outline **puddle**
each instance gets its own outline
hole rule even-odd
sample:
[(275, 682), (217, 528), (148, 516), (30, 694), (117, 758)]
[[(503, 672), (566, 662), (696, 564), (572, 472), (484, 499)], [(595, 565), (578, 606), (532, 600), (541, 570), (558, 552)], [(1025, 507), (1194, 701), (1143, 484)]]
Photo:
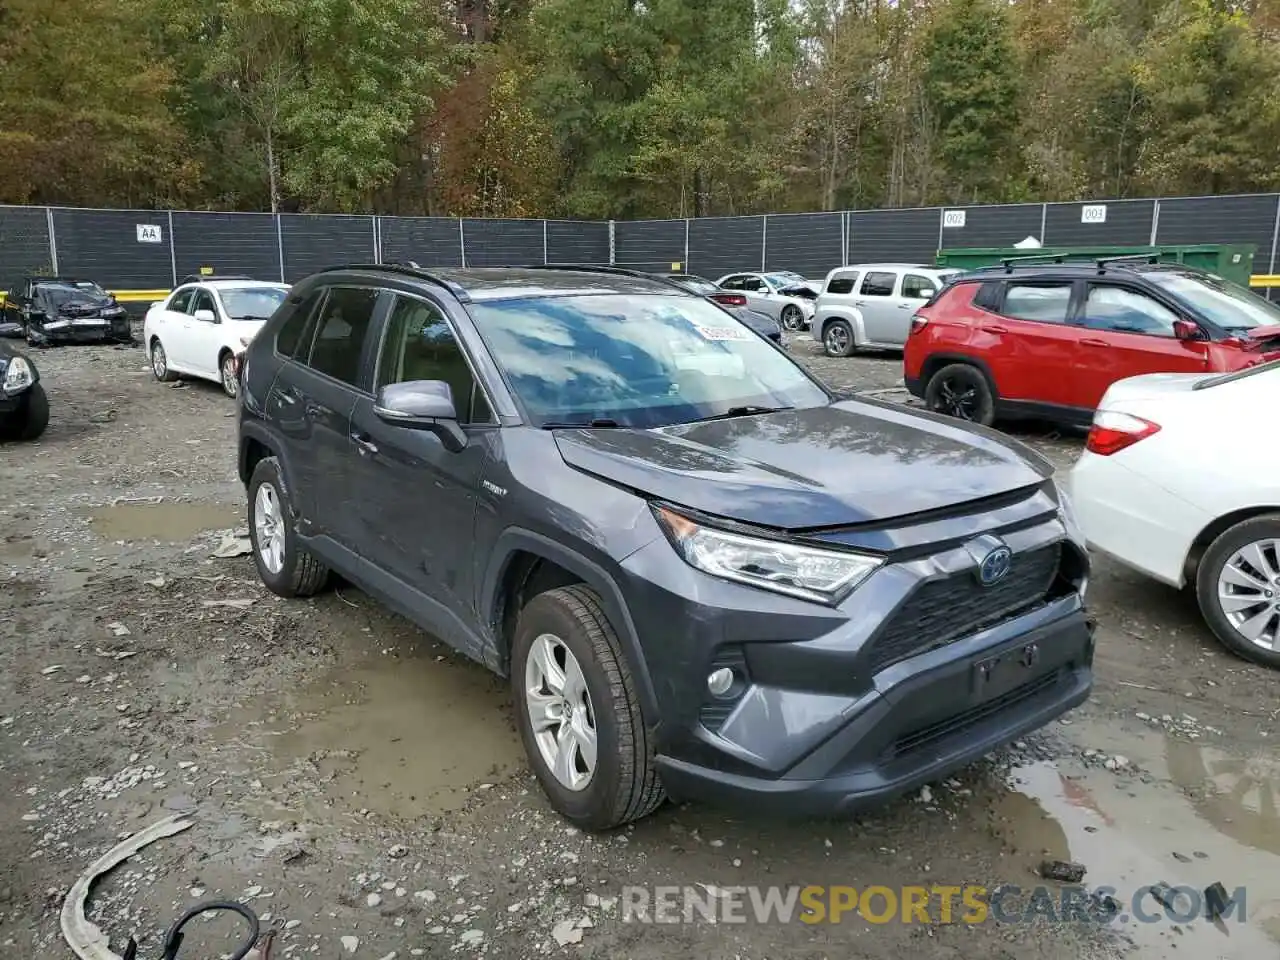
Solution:
[(479, 666), (424, 657), (382, 658), (358, 667), (338, 670), (298, 690), (282, 710), (279, 703), (231, 719), (236, 739), (257, 739), (268, 752), (270, 763), (282, 772), (308, 769), (307, 782), (322, 794), (322, 802), (404, 818), (439, 814), (459, 808), (481, 783), (498, 782), (525, 763), (522, 747), (508, 715), (506, 685)]
[(202, 532), (243, 526), (245, 522), (244, 506), (231, 506), (206, 503), (122, 503), (93, 510), (88, 514), (94, 533), (107, 540), (156, 540), (175, 543), (188, 541)]
[[(1088, 867), (1083, 886), (1113, 888), (1121, 916), (1113, 925), (1117, 933), (1131, 941), (1139, 958), (1164, 958), (1176, 947), (1179, 955), (1237, 960), (1280, 956), (1280, 904), (1273, 881), (1280, 869), (1280, 842), (1274, 796), (1280, 792), (1280, 761), (1270, 755), (1234, 758), (1218, 748), (1170, 739), (1140, 764), (1159, 778), (1167, 777), (1174, 783), (1149, 783), (1094, 768), (1042, 763), (1013, 770), (1010, 790), (994, 804), (995, 828), (1023, 866), (1025, 880), (1017, 881), (1026, 891), (1041, 881), (1030, 878), (1042, 859), (1074, 860)], [(1175, 905), (1182, 914), (1172, 919), (1149, 893), (1138, 897), (1140, 910), (1155, 923), (1136, 917), (1134, 906), (1139, 889), (1161, 882), (1199, 892), (1218, 881), (1229, 891), (1245, 888), (1245, 917), (1212, 922), (1202, 916), (1184, 923), (1187, 906)]]

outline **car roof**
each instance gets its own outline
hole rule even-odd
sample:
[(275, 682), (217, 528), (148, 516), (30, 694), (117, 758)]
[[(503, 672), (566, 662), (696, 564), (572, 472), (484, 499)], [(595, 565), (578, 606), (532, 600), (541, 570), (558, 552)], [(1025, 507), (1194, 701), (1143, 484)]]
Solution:
[(189, 286), (202, 286), (217, 290), (235, 288), (262, 288), (287, 289), (290, 285), (275, 281), (216, 279), (202, 279), (197, 281), (192, 281), (179, 285), (184, 287)]
[(376, 275), (411, 283), (415, 281), (446, 286), (457, 298), (475, 302), (595, 294), (643, 294), (694, 297), (675, 281), (653, 274), (619, 268), (595, 267), (493, 267), (428, 269), (406, 264), (354, 264), (330, 269), (313, 276)]
[(897, 262), (870, 262), (864, 263), (851, 264), (841, 267), (835, 268), (834, 272), (846, 270), (878, 269), (904, 269), (934, 271), (943, 271), (956, 269), (947, 267), (917, 263)]

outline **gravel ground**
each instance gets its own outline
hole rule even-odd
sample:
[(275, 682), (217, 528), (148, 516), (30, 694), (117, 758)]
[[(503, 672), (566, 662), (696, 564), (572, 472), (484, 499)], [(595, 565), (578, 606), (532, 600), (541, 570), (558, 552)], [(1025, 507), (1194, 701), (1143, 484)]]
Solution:
[[(0, 881), (0, 940), (10, 957), (66, 958), (57, 913), (75, 877), (118, 841), (170, 813), (191, 814), (191, 829), (146, 848), (96, 886), (88, 910), (119, 952), (132, 933), (146, 958), (159, 956), (163, 929), (197, 898), (242, 898), (279, 931), (272, 955), (385, 959), (415, 956), (800, 958), (981, 957), (1039, 960), (1140, 956), (1265, 957), (1280, 954), (1280, 903), (1269, 884), (1280, 866), (1274, 677), (1219, 650), (1185, 598), (1099, 560), (1089, 599), (1101, 628), (1095, 697), (1064, 721), (953, 778), (856, 820), (777, 823), (705, 807), (668, 806), (646, 821), (608, 836), (584, 836), (551, 814), (524, 765), (501, 683), (349, 587), (303, 602), (283, 602), (260, 588), (249, 558), (211, 556), (244, 521), (244, 494), (234, 475), (234, 409), (213, 383), (156, 384), (138, 348), (67, 347), (36, 354), (54, 408), (50, 430), (39, 443), (0, 450), (0, 650), (0, 771), (12, 787), (0, 801), (0, 857), (11, 866)], [(840, 924), (696, 922), (649, 925), (623, 917), (624, 886), (688, 885), (722, 899), (733, 886), (1013, 884), (1029, 892), (1045, 857), (1083, 862), (1087, 884), (1113, 887), (1125, 915), (1137, 888), (1155, 882), (1248, 889), (1246, 920), (1148, 923), (958, 922), (875, 922), (850, 914)], [(793, 351), (833, 386), (901, 398), (899, 357), (821, 358), (810, 339), (797, 338)], [(229, 919), (191, 926), (182, 957), (224, 956), (236, 935)], [(1032, 427), (1018, 433), (1066, 468), (1079, 448), (1079, 438)]]

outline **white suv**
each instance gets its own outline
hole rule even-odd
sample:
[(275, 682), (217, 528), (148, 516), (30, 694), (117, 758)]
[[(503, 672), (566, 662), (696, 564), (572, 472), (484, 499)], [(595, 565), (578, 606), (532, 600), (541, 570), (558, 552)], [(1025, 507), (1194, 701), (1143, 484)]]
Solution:
[(862, 347), (900, 349), (905, 344), (914, 312), (942, 288), (946, 280), (961, 271), (950, 269), (940, 269), (923, 265), (900, 264), (864, 264), (836, 268), (829, 273), (817, 302), (812, 327), (813, 335), (828, 356), (847, 357)]

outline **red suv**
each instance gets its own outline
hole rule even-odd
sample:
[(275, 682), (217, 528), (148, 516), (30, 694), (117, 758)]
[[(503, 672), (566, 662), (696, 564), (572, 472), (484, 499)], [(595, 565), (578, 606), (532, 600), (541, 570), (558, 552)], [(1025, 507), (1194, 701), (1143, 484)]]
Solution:
[(1217, 276), (1183, 266), (1122, 259), (1030, 265), (1020, 260), (960, 275), (915, 314), (904, 350), (905, 387), (934, 411), (985, 424), (997, 418), (1033, 417), (1087, 425), (1107, 388), (1116, 381), (1136, 375), (1163, 372), (1229, 372), (1280, 357), (1280, 306)]

